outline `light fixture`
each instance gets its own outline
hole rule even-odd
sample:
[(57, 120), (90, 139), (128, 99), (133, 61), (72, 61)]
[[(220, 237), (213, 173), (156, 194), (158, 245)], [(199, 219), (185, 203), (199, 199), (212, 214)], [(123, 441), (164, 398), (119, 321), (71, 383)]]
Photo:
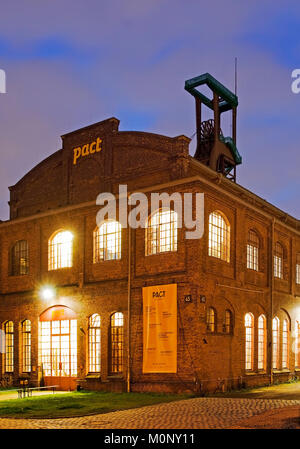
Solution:
[(47, 301), (53, 299), (55, 296), (55, 292), (54, 288), (49, 286), (44, 286), (46, 287), (42, 287), (40, 291), (40, 295), (42, 299)]

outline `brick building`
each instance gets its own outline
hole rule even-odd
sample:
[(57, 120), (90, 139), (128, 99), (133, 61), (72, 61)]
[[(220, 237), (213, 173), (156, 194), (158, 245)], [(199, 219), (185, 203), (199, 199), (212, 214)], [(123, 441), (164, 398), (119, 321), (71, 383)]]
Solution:
[[(235, 147), (235, 127), (230, 141), (221, 134), (219, 121), (222, 111), (232, 109), (235, 124), (236, 97), (219, 84), (206, 77), (205, 81), (214, 93), (211, 108), (215, 112), (214, 120), (200, 122), (201, 103), (207, 105), (203, 97), (196, 98), (198, 129), (198, 145), (194, 158), (189, 153), (190, 139), (182, 135), (173, 138), (142, 132), (119, 132), (119, 120), (111, 118), (62, 136), (62, 148), (36, 166), (10, 189), (10, 219), (0, 223), (0, 324), (5, 337), (5, 350), (0, 359), (2, 382), (18, 384), (25, 380), (33, 386), (42, 384), (73, 388), (78, 384), (85, 388), (142, 391), (214, 390), (222, 385), (226, 388), (239, 385), (266, 384), (275, 380), (282, 381), (298, 375), (300, 371), (300, 228), (299, 220), (285, 213), (235, 182), (235, 166), (242, 161)], [(161, 209), (149, 217), (146, 228), (124, 228), (116, 221), (96, 226), (97, 195), (102, 192), (118, 193), (120, 184), (126, 184), (129, 192), (144, 192), (149, 198), (152, 192), (204, 193), (204, 233), (201, 239), (185, 239), (185, 228), (177, 228), (175, 212)], [(177, 333), (176, 354), (177, 366), (175, 372), (144, 372), (143, 367), (143, 287), (175, 285), (177, 289)]]

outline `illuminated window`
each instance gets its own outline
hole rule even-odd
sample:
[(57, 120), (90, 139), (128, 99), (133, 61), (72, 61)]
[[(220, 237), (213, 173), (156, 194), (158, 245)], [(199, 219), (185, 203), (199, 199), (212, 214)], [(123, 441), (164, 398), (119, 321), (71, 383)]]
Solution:
[(210, 332), (216, 332), (216, 312), (214, 308), (213, 307), (209, 307), (207, 313), (207, 330)]
[(295, 332), (296, 333), (295, 340), (295, 367), (299, 368), (300, 366), (300, 321), (296, 321)]
[(110, 344), (111, 354), (110, 367), (111, 373), (123, 373), (123, 361), (124, 339), (124, 332), (123, 313), (118, 312), (111, 315), (110, 332)]
[(229, 263), (230, 259), (230, 226), (227, 220), (220, 212), (214, 211), (209, 216), (209, 233), (208, 252), (209, 256), (212, 256), (223, 260)]
[(167, 210), (160, 210), (155, 213), (149, 218), (146, 230), (146, 255), (150, 255), (159, 253), (164, 252), (173, 251), (177, 251), (177, 213), (169, 209)]
[(5, 372), (10, 373), (14, 372), (14, 325), (12, 321), (7, 321), (4, 326), (5, 338)]
[(43, 368), (44, 376), (65, 377), (76, 377), (77, 373), (77, 322), (76, 318), (71, 320), (66, 320), (44, 321), (39, 322), (39, 363)]
[(300, 284), (300, 253), (298, 253), (296, 257), (296, 283), (299, 284)]
[(254, 343), (254, 318), (252, 314), (248, 312), (245, 316), (245, 369), (248, 370), (253, 370), (253, 363)]
[(25, 240), (20, 240), (15, 243), (11, 250), (11, 275), (14, 276), (27, 275), (29, 270), (28, 244), (29, 243)]
[(101, 366), (101, 337), (100, 318), (99, 314), (94, 314), (89, 317), (89, 327), (88, 331), (89, 339), (89, 373), (99, 373)]
[(278, 241), (275, 246), (274, 257), (274, 277), (281, 279), (283, 279), (283, 248), (282, 246)]
[(228, 334), (231, 334), (233, 330), (233, 322), (232, 313), (229, 309), (225, 310), (225, 317), (224, 332)]
[(283, 322), (282, 331), (282, 368), (288, 368), (289, 362), (289, 334), (288, 321), (286, 318)]
[(260, 315), (258, 319), (258, 370), (265, 370), (266, 368), (266, 318), (264, 315)]
[(31, 324), (30, 320), (24, 320), (22, 323), (22, 372), (30, 372), (31, 370)]
[(48, 270), (55, 270), (61, 268), (72, 267), (73, 251), (73, 234), (68, 231), (62, 231), (55, 234), (49, 241), (48, 264)]
[(247, 268), (253, 270), (258, 271), (259, 267), (259, 238), (256, 232), (252, 230), (251, 229), (248, 233), (247, 254)]
[(272, 352), (273, 362), (273, 369), (279, 369), (279, 321), (278, 317), (274, 317), (272, 323), (273, 344)]
[(112, 260), (121, 259), (121, 224), (115, 221), (107, 221), (94, 231), (94, 264), (102, 260)]

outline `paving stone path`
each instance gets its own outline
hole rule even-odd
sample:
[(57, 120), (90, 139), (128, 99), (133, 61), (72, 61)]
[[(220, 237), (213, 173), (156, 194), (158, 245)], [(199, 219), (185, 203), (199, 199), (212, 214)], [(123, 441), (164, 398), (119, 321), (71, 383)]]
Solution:
[(300, 400), (257, 399), (221, 398), (194, 398), (175, 402), (110, 413), (72, 418), (44, 419), (24, 419), (0, 418), (0, 429), (217, 429), (230, 428), (236, 426), (240, 421), (268, 411), (291, 406), (300, 406)]

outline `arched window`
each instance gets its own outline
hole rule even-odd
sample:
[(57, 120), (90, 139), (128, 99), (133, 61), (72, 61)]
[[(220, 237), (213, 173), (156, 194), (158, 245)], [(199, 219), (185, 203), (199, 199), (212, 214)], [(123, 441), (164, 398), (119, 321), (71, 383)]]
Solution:
[(98, 263), (102, 260), (112, 260), (121, 259), (121, 224), (116, 221), (107, 221), (99, 225), (101, 226), (94, 231), (94, 263)]
[(88, 340), (89, 348), (89, 373), (99, 373), (101, 370), (101, 330), (100, 326), (101, 322), (99, 314), (95, 313), (89, 317), (89, 325), (88, 332), (89, 342)]
[(258, 370), (265, 370), (266, 368), (266, 344), (267, 340), (266, 327), (266, 318), (264, 315), (260, 315), (258, 319)]
[(259, 238), (256, 232), (252, 230), (249, 230), (248, 234), (247, 253), (247, 268), (250, 269), (257, 271), (259, 270)]
[(300, 366), (300, 321), (296, 321), (295, 330), (296, 334), (295, 343), (295, 367), (299, 368)]
[(73, 234), (69, 231), (60, 231), (55, 233), (53, 237), (49, 239), (48, 248), (48, 270), (54, 270), (62, 268), (72, 267), (73, 259)]
[(226, 310), (225, 311), (225, 317), (224, 332), (228, 334), (231, 334), (233, 330), (233, 321), (232, 312), (228, 309)]
[(212, 256), (228, 262), (230, 261), (230, 226), (228, 220), (220, 213), (216, 211), (209, 214), (209, 231), (208, 252), (209, 256)]
[(207, 330), (210, 332), (216, 332), (216, 312), (214, 308), (213, 307), (209, 307), (207, 311)]
[(27, 275), (29, 270), (28, 244), (29, 243), (25, 240), (19, 240), (21, 241), (17, 241), (11, 249), (11, 268), (10, 273), (12, 276), (16, 276)]
[(282, 329), (282, 368), (287, 369), (289, 365), (289, 331), (288, 320), (286, 319), (284, 319)]
[(27, 372), (31, 372), (31, 324), (30, 320), (24, 320), (22, 323), (22, 372), (27, 373)]
[(278, 317), (274, 317), (272, 323), (273, 344), (272, 352), (273, 362), (273, 369), (279, 369), (279, 321)]
[(283, 257), (284, 253), (282, 245), (278, 242), (276, 242), (274, 254), (274, 277), (281, 279), (283, 279)]
[(160, 209), (160, 210), (151, 215), (148, 221), (146, 229), (146, 255), (151, 255), (164, 252), (177, 251), (177, 214), (175, 211), (168, 209)]
[(254, 318), (252, 314), (248, 312), (245, 316), (245, 369), (248, 370), (253, 370), (254, 350)]
[(296, 283), (299, 284), (300, 284), (300, 254), (299, 252), (296, 256)]
[(123, 362), (124, 340), (124, 323), (123, 314), (119, 312), (115, 312), (111, 317), (110, 328), (110, 369), (111, 373), (123, 373)]
[(14, 372), (14, 325), (12, 321), (7, 321), (4, 326), (5, 338), (5, 372), (10, 373)]

